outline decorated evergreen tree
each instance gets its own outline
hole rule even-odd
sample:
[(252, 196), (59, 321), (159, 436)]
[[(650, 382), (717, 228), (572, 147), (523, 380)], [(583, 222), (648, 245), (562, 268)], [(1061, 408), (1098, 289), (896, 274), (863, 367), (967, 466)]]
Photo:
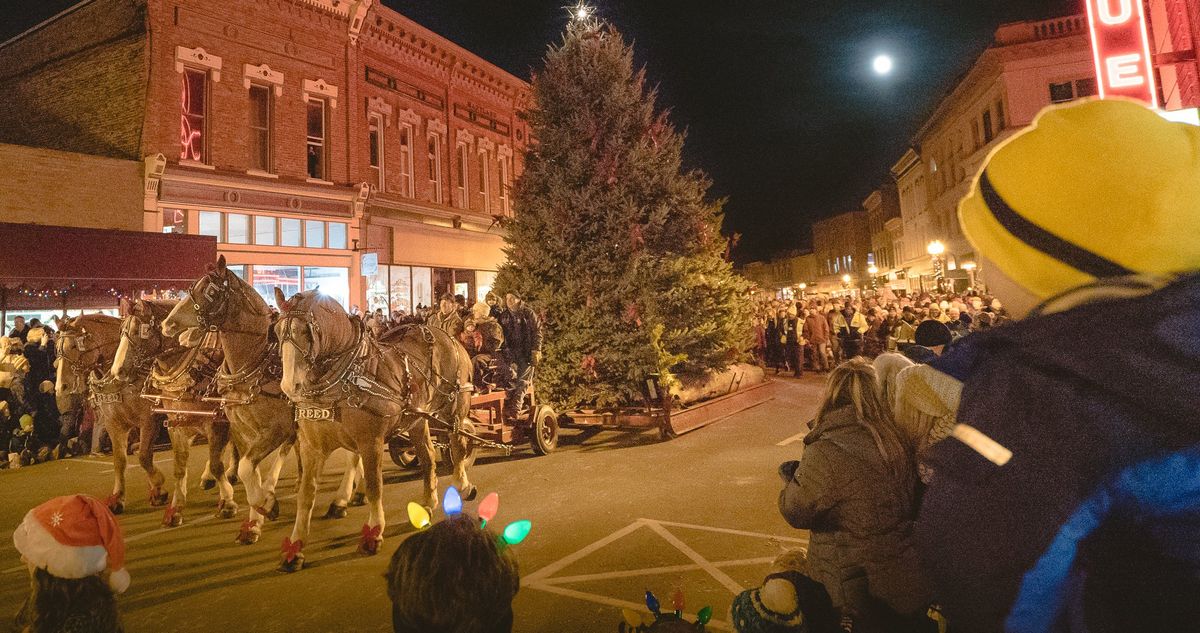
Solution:
[(724, 255), (726, 244), (719, 231), (723, 203), (705, 199), (710, 182), (704, 173), (681, 169), (682, 135), (672, 127), (665, 112), (656, 112), (654, 91), (646, 87), (644, 71), (634, 73), (632, 49), (612, 27), (598, 20), (576, 20), (569, 26), (561, 44), (549, 48), (542, 71), (533, 79), (534, 104), (529, 113), (533, 142), (526, 155), (525, 170), (514, 193), (515, 218), (507, 224), (507, 261), (500, 270), (497, 289), (518, 291), (545, 319), (544, 355), (536, 379), (539, 394), (561, 408), (602, 407), (641, 403), (651, 376), (666, 388), (677, 376), (724, 368), (742, 358), (749, 342), (750, 318), (747, 283), (733, 272)]

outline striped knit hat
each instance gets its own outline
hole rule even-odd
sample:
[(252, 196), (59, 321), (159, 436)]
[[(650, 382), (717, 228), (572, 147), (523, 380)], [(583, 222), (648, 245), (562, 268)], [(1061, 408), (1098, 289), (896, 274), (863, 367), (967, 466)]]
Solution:
[(1091, 100), (1043, 110), (1031, 126), (994, 149), (958, 210), (963, 231), (977, 250), (1011, 279), (1043, 300), (1102, 279), (1141, 274), (1166, 276), (1200, 271), (1200, 202), (1200, 127), (1169, 122), (1140, 104), (1121, 100)]

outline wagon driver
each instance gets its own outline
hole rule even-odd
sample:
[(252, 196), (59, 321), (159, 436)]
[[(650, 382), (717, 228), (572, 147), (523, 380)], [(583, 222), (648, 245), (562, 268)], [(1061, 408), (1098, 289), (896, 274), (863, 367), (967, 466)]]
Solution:
[(505, 295), (506, 308), (498, 318), (504, 336), (507, 359), (516, 372), (517, 378), (510, 393), (510, 412), (515, 413), (524, 407), (524, 397), (532, 381), (534, 367), (540, 363), (542, 342), (541, 326), (535, 313), (517, 294), (510, 292)]

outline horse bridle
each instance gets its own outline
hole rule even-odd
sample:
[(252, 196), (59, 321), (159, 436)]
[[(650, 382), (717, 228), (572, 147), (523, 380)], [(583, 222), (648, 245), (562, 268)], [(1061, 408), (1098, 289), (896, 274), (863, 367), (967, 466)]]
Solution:
[[(261, 332), (228, 329), (223, 327), (229, 319), (236, 302), (233, 297), (235, 285), (230, 283), (228, 270), (223, 274), (217, 271), (213, 271), (197, 280), (187, 295), (194, 310), (199, 327), (209, 332), (224, 331), (230, 333), (261, 334)], [(237, 294), (241, 294), (246, 307), (253, 309), (253, 303), (244, 295), (244, 291), (239, 288)], [(203, 307), (196, 298), (202, 295), (207, 302)], [(201, 290), (201, 284), (207, 279), (209, 283)], [(260, 311), (254, 310), (255, 314), (263, 315)]]
[[(66, 360), (70, 361), (69, 371), (73, 378), (72, 387), (68, 394), (76, 395), (82, 392), (81, 386), (89, 375), (94, 373), (103, 374), (104, 357), (101, 351), (106, 347), (119, 345), (120, 338), (94, 347), (87, 347), (87, 340), (94, 336), (82, 327), (77, 335), (68, 331), (60, 332), (56, 345), (59, 362)], [(85, 364), (82, 360), (82, 354), (96, 353), (95, 359), (91, 362)], [(65, 352), (72, 347), (80, 353), (81, 357), (73, 359)], [(68, 344), (73, 340), (74, 346)]]
[[(130, 314), (122, 325), (121, 338), (129, 340), (129, 349), (135, 353), (133, 361), (135, 369), (135, 375), (139, 375), (150, 370), (150, 366), (154, 361), (164, 350), (164, 342), (165, 338), (158, 329), (161, 325), (160, 320), (151, 312), (149, 323), (142, 323), (140, 315)], [(145, 332), (153, 332), (157, 330), (156, 345), (154, 350), (149, 352), (135, 345), (135, 337), (131, 332), (136, 322), (139, 329)], [(145, 335), (140, 331), (136, 338), (144, 340), (154, 336), (149, 334)]]

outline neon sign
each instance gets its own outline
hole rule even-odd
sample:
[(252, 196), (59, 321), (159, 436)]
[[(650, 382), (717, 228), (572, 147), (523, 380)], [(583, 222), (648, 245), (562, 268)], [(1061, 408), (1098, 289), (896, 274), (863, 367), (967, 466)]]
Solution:
[(1100, 97), (1120, 96), (1135, 99), (1157, 109), (1158, 104), (1144, 8), (1141, 0), (1086, 0), (1087, 9)]
[[(183, 76), (181, 95), (181, 126), (180, 131), (181, 151), (180, 158), (184, 160), (203, 161), (203, 145), (202, 141), (204, 109), (204, 75), (190, 71), (186, 71)], [(192, 86), (196, 82), (199, 86)]]

